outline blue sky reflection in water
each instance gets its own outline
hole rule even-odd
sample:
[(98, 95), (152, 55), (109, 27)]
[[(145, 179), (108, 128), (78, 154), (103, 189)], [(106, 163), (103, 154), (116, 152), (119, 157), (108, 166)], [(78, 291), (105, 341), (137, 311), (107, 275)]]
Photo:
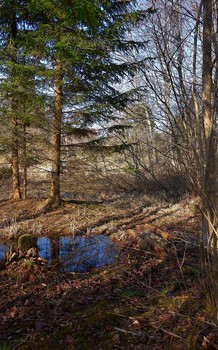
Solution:
[[(106, 236), (100, 235), (94, 236), (79, 236), (73, 237), (69, 236), (56, 238), (51, 238), (43, 237), (39, 238), (37, 243), (39, 250), (39, 256), (48, 260), (49, 263), (52, 263), (51, 244), (56, 245), (56, 259), (58, 257), (60, 269), (67, 272), (71, 271), (78, 272), (84, 272), (88, 271), (93, 268), (102, 268), (113, 263), (116, 259), (118, 253), (118, 249), (114, 243)], [(53, 243), (50, 241), (53, 240)]]
[(0, 244), (0, 260), (3, 260), (8, 252), (9, 250), (9, 246), (5, 244)]
[[(93, 268), (102, 268), (115, 262), (119, 249), (107, 236), (101, 235), (96, 235), (94, 236), (78, 236), (74, 237), (70, 236), (60, 237), (57, 236), (49, 238), (45, 236), (39, 237), (37, 241), (38, 251), (39, 256), (47, 260), (49, 265), (53, 264), (58, 266), (62, 271), (69, 272), (86, 272)], [(0, 243), (0, 260), (4, 260), (11, 246), (16, 250), (17, 245), (15, 241)]]

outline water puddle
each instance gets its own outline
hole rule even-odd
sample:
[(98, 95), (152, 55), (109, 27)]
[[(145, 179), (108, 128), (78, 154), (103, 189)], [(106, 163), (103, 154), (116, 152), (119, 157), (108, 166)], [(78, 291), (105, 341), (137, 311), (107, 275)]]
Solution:
[[(100, 269), (115, 262), (118, 254), (118, 248), (108, 237), (101, 235), (97, 235), (95, 236), (78, 236), (74, 237), (70, 236), (60, 237), (49, 237), (43, 236), (38, 238), (37, 243), (39, 257), (47, 260), (49, 265), (57, 265), (62, 271), (69, 272), (85, 272), (89, 271), (93, 268), (98, 268)], [(4, 260), (11, 247), (13, 247), (16, 251), (16, 242), (14, 241), (4, 243), (0, 243), (0, 260)]]

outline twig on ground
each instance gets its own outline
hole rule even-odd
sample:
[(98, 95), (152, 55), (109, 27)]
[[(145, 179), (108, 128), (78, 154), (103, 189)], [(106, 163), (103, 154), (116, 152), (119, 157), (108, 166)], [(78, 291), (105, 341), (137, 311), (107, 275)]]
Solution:
[(182, 339), (182, 340), (186, 341), (186, 339), (170, 331), (164, 329), (160, 327), (156, 326), (150, 324), (150, 326), (158, 331), (161, 331), (166, 334), (178, 339)]
[(134, 332), (123, 329), (122, 328), (114, 327), (114, 330), (116, 330), (126, 334), (130, 334), (136, 336), (140, 336), (141, 337), (142, 336), (142, 332)]

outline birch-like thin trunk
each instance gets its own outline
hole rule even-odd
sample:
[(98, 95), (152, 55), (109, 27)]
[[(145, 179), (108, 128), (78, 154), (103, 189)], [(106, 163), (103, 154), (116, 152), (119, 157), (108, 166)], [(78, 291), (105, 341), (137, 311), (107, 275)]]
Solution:
[(212, 0), (203, 0), (203, 78), (202, 82), (203, 86), (202, 95), (202, 99), (203, 115), (205, 135), (206, 157), (206, 161), (204, 177), (203, 195), (204, 203), (203, 207), (204, 219), (204, 230), (206, 234), (207, 242), (207, 246), (211, 259), (211, 269), (212, 291), (216, 309), (216, 314), (218, 310), (218, 242), (217, 231), (218, 227), (217, 212), (218, 205), (217, 198), (218, 183), (217, 177), (218, 173), (217, 162), (217, 145), (216, 122), (212, 107), (212, 17)]

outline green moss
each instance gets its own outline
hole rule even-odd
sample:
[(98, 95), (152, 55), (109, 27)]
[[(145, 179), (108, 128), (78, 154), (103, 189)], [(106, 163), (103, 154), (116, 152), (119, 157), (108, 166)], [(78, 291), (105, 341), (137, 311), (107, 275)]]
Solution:
[(185, 277), (186, 276), (188, 278), (193, 278), (191, 279), (199, 278), (200, 274), (199, 268), (189, 265), (188, 265), (184, 267), (183, 267), (182, 271)]
[(158, 296), (150, 296), (148, 300), (151, 306), (166, 307), (170, 306), (178, 302), (174, 298), (174, 297), (170, 295), (160, 295)]
[(138, 315), (138, 311), (137, 310), (134, 306), (135, 305), (126, 305), (124, 306), (123, 306), (121, 311), (119, 312), (122, 314), (126, 316), (127, 317), (133, 317)]
[(0, 346), (0, 350), (6, 350), (11, 349), (5, 344), (1, 345)]
[(109, 278), (116, 277), (118, 274), (119, 273), (117, 269), (110, 269), (106, 272), (105, 276), (107, 276)]
[(58, 232), (60, 228), (60, 225), (54, 224), (52, 224), (48, 226), (48, 231), (52, 236), (52, 238), (58, 237), (58, 233), (60, 232)]
[(197, 341), (199, 337), (200, 329), (198, 325), (194, 325), (191, 330), (191, 331), (188, 336), (187, 339), (188, 345), (188, 349), (193, 350), (195, 350), (197, 347)]
[(148, 301), (150, 305), (154, 306), (158, 306), (160, 303), (160, 297), (158, 296), (154, 296), (152, 297), (153, 296), (149, 297)]
[(111, 308), (107, 301), (100, 301), (100, 302), (96, 304), (91, 306), (87, 309), (86, 308), (85, 315), (83, 312), (84, 322), (87, 323), (94, 328), (97, 328), (104, 325), (105, 323), (106, 325), (108, 321), (113, 321), (118, 318), (117, 317), (117, 316), (111, 313)]
[[(49, 349), (53, 348), (58, 350), (61, 349), (70, 349), (74, 348), (80, 350), (106, 349), (110, 349), (113, 333), (106, 328), (111, 326), (112, 331), (114, 326), (117, 322), (118, 317), (110, 312), (111, 308), (109, 303), (105, 301), (100, 302), (77, 312), (76, 316), (82, 320), (78, 325), (74, 324), (74, 328), (66, 327), (62, 327), (54, 333), (50, 334), (40, 334), (39, 339), (37, 339), (37, 349)], [(71, 345), (67, 346), (65, 342), (69, 335), (73, 340), (75, 342), (74, 347)]]
[[(81, 350), (85, 349), (88, 350), (106, 348), (104, 349), (110, 348), (112, 336), (112, 332), (115, 325), (117, 325), (120, 319), (119, 316), (112, 312), (114, 305), (112, 305), (107, 301), (101, 301), (96, 304), (89, 307), (84, 310), (77, 313), (77, 319), (79, 316), (83, 320), (80, 324), (80, 333), (77, 332), (72, 336), (76, 338), (76, 349)], [(99, 329), (101, 331), (99, 334)]]
[[(113, 311), (113, 309), (119, 307), (120, 313), (129, 316), (133, 316), (137, 314), (137, 311), (135, 307), (130, 305), (118, 305), (106, 300), (105, 300), (89, 306), (79, 307), (75, 315), (75, 322), (70, 326), (65, 326), (58, 328), (53, 332), (48, 332), (32, 333), (28, 336), (26, 336), (26, 331), (27, 325), (23, 323), (18, 325), (18, 330), (22, 329), (20, 333), (19, 332), (16, 339), (8, 345), (19, 350), (27, 349), (36, 350), (41, 349), (46, 350), (52, 349), (59, 350), (66, 349), (87, 350), (110, 349), (112, 348), (113, 338), (117, 333), (114, 329), (114, 327), (120, 327), (120, 321), (123, 319)], [(130, 335), (126, 334), (120, 334), (120, 338), (123, 346), (126, 348), (132, 343), (132, 339)], [(29, 324), (27, 328), (34, 328), (34, 325)], [(68, 343), (68, 339), (72, 340), (72, 344)]]
[(29, 260), (25, 260), (23, 263), (23, 266), (28, 269), (30, 270), (37, 271), (39, 270), (39, 266), (35, 263), (36, 262), (31, 259), (27, 259)]
[(139, 290), (131, 289), (126, 289), (128, 290), (123, 290), (121, 293), (122, 296), (127, 297), (141, 297), (146, 296), (146, 294)]
[(177, 291), (181, 289), (181, 282), (177, 280), (172, 280), (174, 281), (171, 281), (167, 289), (167, 293), (168, 292), (172, 293)]
[[(216, 323), (216, 309), (214, 300), (209, 291), (205, 290), (204, 293), (204, 295), (202, 299), (202, 305), (200, 305), (200, 306), (204, 311), (207, 316), (210, 320), (214, 320)], [(199, 308), (199, 305), (197, 305), (198, 306)]]
[(32, 247), (37, 248), (37, 237), (31, 234), (25, 234), (20, 237), (19, 236), (18, 243), (18, 248), (21, 253), (23, 253), (27, 251)]

